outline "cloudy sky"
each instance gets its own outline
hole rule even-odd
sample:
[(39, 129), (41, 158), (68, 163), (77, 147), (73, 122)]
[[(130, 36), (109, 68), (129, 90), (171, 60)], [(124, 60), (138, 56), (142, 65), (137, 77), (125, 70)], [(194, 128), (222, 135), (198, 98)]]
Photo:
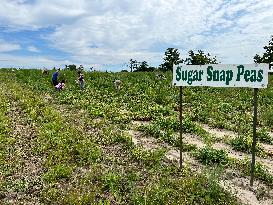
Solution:
[(0, 0), (0, 67), (62, 67), (66, 64), (82, 64), (87, 68), (93, 66), (99, 69), (117, 71), (126, 68), (126, 63), (132, 58), (141, 61), (147, 61), (149, 65), (157, 66), (162, 63), (165, 50), (169, 47), (177, 47), (184, 58), (190, 49), (196, 50), (201, 49), (214, 55), (223, 63), (252, 63), (254, 54), (263, 52), (263, 46), (267, 44), (273, 34), (273, 0), (133, 0)]

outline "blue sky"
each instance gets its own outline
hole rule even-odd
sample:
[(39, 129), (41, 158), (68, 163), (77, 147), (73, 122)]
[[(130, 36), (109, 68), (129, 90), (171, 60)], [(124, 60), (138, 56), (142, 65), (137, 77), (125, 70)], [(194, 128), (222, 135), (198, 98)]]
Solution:
[(201, 49), (216, 56), (221, 63), (252, 63), (254, 54), (263, 52), (263, 46), (267, 44), (273, 34), (273, 0), (145, 0), (0, 0), (0, 67), (48, 68), (55, 67), (62, 67), (66, 64), (84, 65), (85, 68), (93, 67), (97, 69), (118, 71), (126, 68), (130, 58), (140, 61), (147, 61), (149, 65), (157, 66), (162, 63), (164, 52), (168, 47), (178, 48), (182, 57), (186, 57), (188, 51)]

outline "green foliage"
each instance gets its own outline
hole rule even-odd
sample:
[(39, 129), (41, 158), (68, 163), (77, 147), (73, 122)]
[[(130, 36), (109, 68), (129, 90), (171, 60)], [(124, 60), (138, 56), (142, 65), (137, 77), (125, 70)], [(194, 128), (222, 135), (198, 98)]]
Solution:
[(169, 48), (165, 51), (165, 55), (163, 64), (161, 64), (159, 68), (161, 69), (159, 70), (166, 71), (172, 71), (173, 69), (173, 65), (177, 65), (182, 62), (180, 58), (180, 54), (178, 50), (178, 49), (173, 48)]
[(200, 50), (198, 50), (198, 53), (194, 53), (191, 49), (188, 53), (189, 53), (189, 58), (187, 58), (184, 60), (182, 61), (186, 64), (195, 65), (199, 65), (214, 64), (218, 64), (216, 57), (217, 56), (211, 57), (212, 56), (208, 53), (209, 54), (204, 54), (204, 51)]
[[(220, 188), (217, 180), (213, 180), (207, 176), (179, 174), (174, 170), (178, 169), (164, 159), (165, 150), (146, 151), (133, 145), (130, 137), (124, 134), (124, 130), (132, 129), (130, 124), (134, 120), (151, 121), (138, 128), (146, 133), (175, 146), (179, 146), (179, 113), (177, 107), (179, 103), (179, 90), (173, 88), (170, 84), (172, 76), (171, 72), (165, 72), (167, 80), (156, 82), (154, 73), (150, 72), (143, 73), (125, 72), (115, 73), (85, 72), (86, 89), (80, 93), (75, 82), (75, 71), (66, 70), (61, 72), (67, 80), (65, 90), (59, 93), (55, 92), (50, 83), (50, 77), (43, 76), (40, 71), (32, 70), (19, 70), (12, 73), (8, 70), (0, 70), (3, 93), (0, 97), (0, 102), (8, 91), (9, 98), (18, 104), (28, 119), (26, 123), (35, 125), (37, 129), (35, 146), (31, 148), (34, 155), (41, 157), (43, 164), (43, 170), (49, 170), (43, 176), (47, 186), (43, 186), (42, 203), (49, 204), (59, 203), (64, 204), (94, 204), (98, 203), (127, 204), (142, 204), (146, 202), (153, 204), (209, 204), (236, 204), (234, 198)], [(251, 129), (252, 117), (252, 89), (198, 88), (184, 88), (183, 93), (183, 132), (191, 133), (200, 136), (207, 142), (211, 141), (209, 134), (200, 126), (195, 121), (206, 123), (212, 126), (236, 131), (243, 135), (247, 135)], [(271, 108), (272, 88), (260, 90), (259, 105), (259, 126), (273, 128), (268, 112)], [(212, 164), (225, 164), (226, 154), (208, 148), (197, 152), (205, 163)], [(3, 113), (0, 106), (0, 129), (4, 129), (0, 147), (7, 147), (12, 148), (15, 140), (4, 136), (8, 133), (9, 121), (7, 114), (8, 103), (4, 103), (5, 108)], [(261, 141), (269, 143), (269, 139), (265, 129), (258, 132), (258, 137)], [(112, 82), (116, 79), (120, 79), (123, 83), (121, 88), (117, 93)], [(13, 172), (12, 168), (7, 169), (0, 166), (1, 172), (7, 175)], [(195, 146), (183, 145), (183, 151), (197, 150)], [(259, 177), (263, 180), (270, 180), (270, 175), (266, 172)], [(23, 181), (17, 184), (20, 189), (26, 190)], [(12, 75), (12, 81), (4, 77)], [(97, 166), (100, 172), (92, 169)], [(88, 171), (96, 173), (91, 175)], [(121, 149), (116, 151), (117, 147)]]
[[(160, 139), (174, 146), (179, 147), (180, 144), (179, 139), (177, 133), (180, 129), (180, 124), (177, 118), (171, 117), (165, 118), (167, 117), (159, 117), (151, 123), (144, 125), (138, 127), (138, 130), (141, 131), (145, 132), (147, 134)], [(211, 139), (211, 138), (207, 132), (201, 127), (196, 123), (192, 121), (189, 117), (186, 116), (183, 120), (182, 123), (182, 132), (187, 133), (195, 134), (200, 136), (204, 139), (206, 143), (210, 143)]]
[[(9, 175), (12, 170), (12, 166), (8, 164), (10, 156), (9, 155), (15, 154), (12, 152), (12, 148), (14, 145), (16, 140), (12, 137), (9, 137), (10, 130), (11, 132), (10, 125), (11, 119), (8, 117), (9, 105), (8, 101), (1, 87), (0, 88), (0, 178), (2, 179), (7, 175)], [(0, 191), (3, 185), (4, 186), (1, 181), (0, 184)]]
[(226, 165), (228, 162), (228, 155), (226, 151), (224, 150), (220, 150), (214, 149), (210, 147), (207, 146), (207, 147), (201, 149), (197, 151), (196, 156), (201, 162), (207, 165), (213, 164), (217, 164)]
[(61, 179), (69, 178), (71, 176), (73, 169), (73, 168), (64, 164), (58, 164), (58, 165), (51, 167), (50, 170), (43, 175), (43, 179), (47, 182), (53, 182), (57, 181)]
[(186, 174), (185, 177), (175, 177), (171, 180), (162, 179), (158, 182), (152, 183), (145, 187), (137, 189), (138, 190), (134, 193), (133, 200), (134, 204), (172, 204), (183, 204), (187, 205), (194, 204), (238, 204), (234, 196), (224, 193), (218, 182), (217, 175), (212, 174), (204, 175), (194, 175)]
[(65, 69), (73, 71), (76, 71), (77, 69), (76, 65), (72, 64), (73, 65), (67, 65), (69, 66), (65, 65)]
[(97, 147), (95, 145), (90, 139), (84, 139), (86, 140), (79, 141), (75, 146), (74, 152), (73, 154), (77, 156), (78, 155), (77, 160), (82, 164), (86, 164), (98, 161), (101, 156), (101, 150)]
[(251, 151), (252, 144), (252, 140), (251, 137), (239, 136), (231, 140), (231, 144), (235, 150), (246, 152), (250, 153)]
[(257, 139), (261, 142), (269, 144), (273, 144), (273, 139), (269, 134), (267, 130), (268, 129), (263, 128), (257, 131)]
[(121, 184), (120, 185), (121, 180), (121, 176), (117, 173), (114, 173), (110, 172), (108, 173), (103, 176), (102, 177), (102, 181), (104, 185), (104, 189), (108, 190), (112, 192), (116, 192), (118, 191)]
[(142, 61), (144, 62), (141, 62), (139, 66), (133, 71), (135, 72), (149, 72), (154, 71), (154, 68), (149, 66), (146, 61)]
[[(267, 183), (272, 186), (273, 181), (273, 177), (265, 166), (258, 162), (256, 162), (255, 165), (254, 172), (254, 176), (259, 179)], [(250, 176), (251, 166), (251, 162), (249, 159), (245, 158), (244, 160), (232, 160), (231, 158), (229, 163), (232, 168), (241, 170), (245, 175)]]
[(269, 107), (267, 107), (266, 110), (266, 112), (262, 113), (262, 116), (261, 116), (264, 120), (266, 125), (273, 125), (273, 108)]
[(10, 130), (8, 125), (10, 120), (7, 114), (8, 114), (9, 105), (5, 98), (4, 93), (1, 92), (1, 89), (0, 91), (0, 95), (1, 99), (0, 104), (1, 102), (0, 107), (0, 118), (1, 122), (0, 127), (0, 135), (1, 139), (3, 138), (4, 140), (4, 137), (8, 134)]
[(268, 44), (269, 45), (267, 45), (263, 47), (265, 51), (264, 52), (261, 56), (257, 54), (254, 57), (254, 62), (257, 63), (265, 63), (270, 64), (270, 68), (271, 67), (273, 66), (273, 36), (272, 34), (271, 39)]
[[(20, 70), (15, 73), (17, 79), (22, 83), (26, 84), (33, 89), (44, 94), (52, 95), (54, 99), (59, 103), (73, 106), (79, 109), (86, 109), (93, 118), (101, 117), (109, 119), (116, 119), (124, 124), (123, 119), (130, 120), (150, 120), (162, 116), (175, 116), (177, 112), (175, 112), (176, 108), (179, 103), (179, 91), (170, 86), (171, 72), (166, 73), (167, 81), (156, 82), (154, 73), (150, 72), (144, 73), (111, 73), (89, 72), (85, 73), (86, 84), (86, 88), (84, 92), (78, 92), (77, 85), (75, 85), (75, 72), (64, 71), (67, 81), (65, 90), (56, 96), (50, 84), (50, 79), (46, 79), (41, 73), (31, 70)], [(223, 128), (235, 131), (243, 134), (247, 132), (251, 129), (252, 117), (252, 89), (228, 88), (196, 88), (185, 88), (183, 92), (185, 93), (183, 101), (184, 102), (183, 111), (189, 116), (191, 120), (198, 121), (208, 124), (213, 127)], [(260, 110), (259, 124), (263, 127), (273, 128), (271, 113), (270, 109), (271, 102), (268, 96), (272, 96), (272, 88), (260, 90), (259, 106)], [(119, 79), (123, 82), (121, 90), (117, 93), (112, 83), (114, 79)], [(125, 111), (125, 114), (121, 114), (120, 110)], [(272, 82), (272, 76), (268, 80)]]
[(158, 166), (165, 155), (165, 151), (166, 152), (164, 149), (160, 149), (147, 151), (142, 149), (138, 147), (136, 147), (131, 150), (131, 154), (133, 158), (134, 159), (140, 163), (145, 165), (146, 166), (155, 167), (153, 166)]
[(36, 123), (40, 128), (37, 138), (38, 146), (35, 147), (35, 152), (42, 155), (42, 154), (46, 155), (44, 162), (47, 167), (51, 167), (59, 164), (63, 164), (69, 162), (72, 164), (87, 164), (95, 162), (100, 158), (101, 154), (100, 150), (91, 140), (86, 138), (86, 136), (82, 134), (84, 131), (74, 127), (64, 123), (64, 122), (59, 112), (58, 112), (49, 106), (30, 90), (23, 88), (18, 83), (14, 82), (9, 84), (11, 92), (13, 90), (13, 98), (18, 101), (21, 107), (24, 111), (29, 116), (29, 120)]
[[(242, 136), (238, 136), (232, 139), (230, 142), (232, 146), (235, 150), (244, 152), (249, 153), (251, 153), (252, 149), (252, 136), (250, 135), (244, 136), (240, 135)], [(265, 155), (265, 153), (262, 147), (258, 144), (256, 146), (256, 153), (261, 156)]]

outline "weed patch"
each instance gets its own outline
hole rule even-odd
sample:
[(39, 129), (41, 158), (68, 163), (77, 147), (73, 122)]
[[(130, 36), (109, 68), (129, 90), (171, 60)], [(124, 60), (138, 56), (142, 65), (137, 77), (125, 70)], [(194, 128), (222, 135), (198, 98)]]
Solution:
[(214, 149), (212, 148), (207, 146), (207, 147), (201, 149), (197, 151), (195, 155), (196, 155), (197, 159), (198, 159), (203, 163), (207, 165), (213, 164), (217, 164), (226, 165), (228, 162), (228, 154), (225, 152), (227, 151)]

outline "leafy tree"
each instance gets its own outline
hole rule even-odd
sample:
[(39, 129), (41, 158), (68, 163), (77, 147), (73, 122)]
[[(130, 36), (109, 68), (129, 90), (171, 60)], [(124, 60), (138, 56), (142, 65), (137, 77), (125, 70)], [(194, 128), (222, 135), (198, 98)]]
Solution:
[(156, 67), (150, 66), (149, 65), (149, 69), (148, 67), (149, 71), (156, 71), (158, 69)]
[(128, 70), (121, 70), (121, 72), (128, 72)]
[(72, 64), (74, 65), (67, 65), (69, 66), (65, 65), (65, 69), (72, 70), (77, 70), (77, 69), (76, 65)]
[(141, 62), (140, 64), (134, 72), (140, 72), (147, 71), (145, 72), (152, 71), (154, 70), (154, 68), (149, 66), (146, 61)]
[(180, 52), (179, 54), (178, 49), (172, 48), (168, 48), (165, 53), (164, 62), (159, 66), (160, 70), (165, 71), (171, 70), (172, 71), (173, 69), (173, 65), (176, 65), (183, 62), (182, 61), (180, 58)]
[(142, 61), (144, 62), (141, 62), (139, 67), (138, 70), (143, 71), (147, 71), (148, 69), (148, 65), (146, 61)]
[(83, 71), (84, 69), (85, 68), (81, 65), (80, 65), (77, 70), (79, 71)]
[(138, 65), (138, 64), (137, 60), (130, 59), (129, 66), (132, 73), (134, 69), (137, 69)]
[(254, 57), (254, 62), (257, 63), (265, 63), (269, 64), (270, 68), (273, 67), (273, 35), (272, 35), (268, 45), (263, 47), (265, 50), (265, 51), (262, 56), (261, 56), (257, 54)]
[(209, 53), (207, 54), (203, 53), (205, 52), (201, 50), (198, 50), (198, 53), (194, 53), (191, 49), (188, 53), (189, 53), (189, 58), (187, 58), (184, 60), (182, 61), (186, 64), (191, 65), (197, 65), (214, 64), (218, 64), (218, 62), (215, 55), (213, 58)]

